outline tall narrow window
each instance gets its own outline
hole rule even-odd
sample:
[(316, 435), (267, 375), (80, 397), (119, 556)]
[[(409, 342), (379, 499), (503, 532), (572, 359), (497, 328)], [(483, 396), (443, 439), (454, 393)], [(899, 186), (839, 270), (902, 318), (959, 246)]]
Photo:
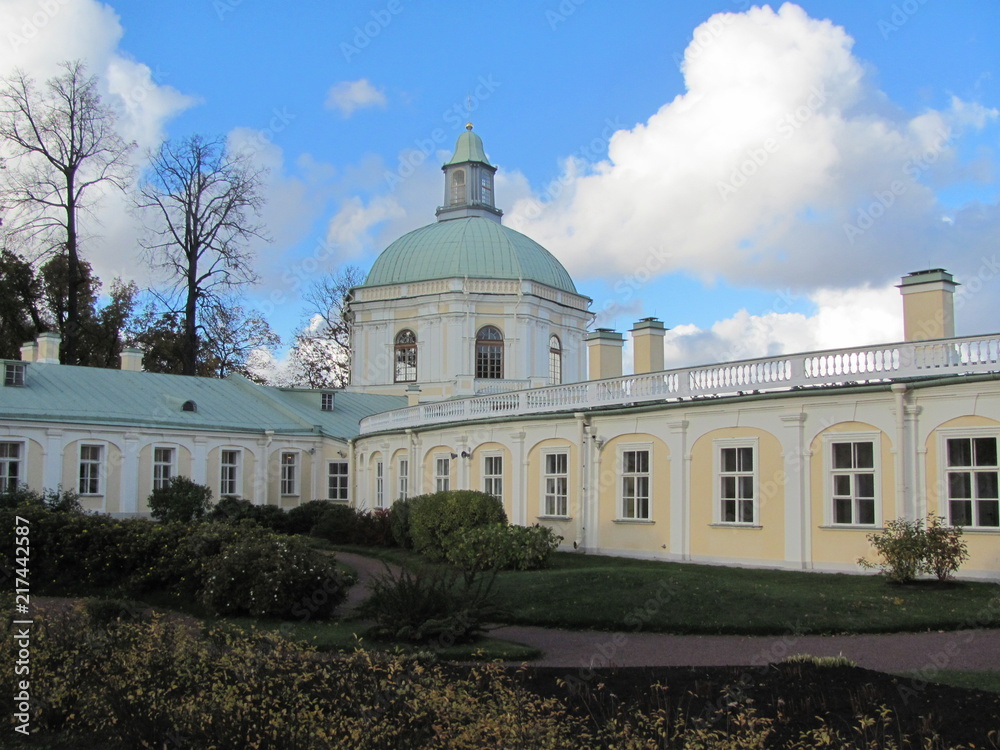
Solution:
[(492, 175), (485, 171), (483, 171), (481, 178), (480, 199), (482, 203), (492, 206), (493, 204), (493, 184)]
[(449, 201), (450, 205), (460, 205), (466, 202), (466, 187), (465, 171), (461, 169), (457, 169), (452, 173), (451, 184), (451, 188)]
[(154, 447), (153, 456), (153, 489), (160, 489), (166, 487), (172, 477), (175, 473), (175, 466), (176, 452), (174, 448), (164, 447)]
[(544, 500), (543, 513), (547, 516), (568, 516), (568, 453), (550, 453), (545, 455), (544, 472)]
[(398, 469), (397, 473), (398, 487), (397, 495), (398, 499), (404, 500), (408, 498), (409, 464), (409, 459), (400, 459), (398, 463)]
[(385, 506), (384, 478), (384, 462), (380, 460), (375, 463), (375, 507), (382, 508)]
[(441, 456), (435, 459), (435, 488), (437, 492), (446, 491), (450, 490), (450, 467), (451, 465), (450, 458)]
[(287, 451), (280, 454), (280, 491), (282, 496), (294, 496), (298, 495), (298, 461), (299, 455), (297, 452)]
[(493, 496), (499, 499), (503, 499), (503, 463), (502, 456), (498, 455), (486, 455), (484, 458), (483, 470), (484, 492)]
[(417, 380), (417, 340), (413, 331), (406, 329), (398, 333), (395, 338), (395, 382), (413, 382)]
[(622, 491), (621, 518), (629, 520), (650, 520), (650, 475), (649, 450), (623, 450), (622, 455)]
[(82, 495), (101, 495), (101, 472), (103, 461), (103, 445), (80, 445), (79, 478), (78, 492)]
[(562, 380), (562, 352), (559, 338), (555, 335), (551, 335), (549, 342), (549, 384), (554, 385), (561, 384)]
[(328, 499), (336, 501), (348, 501), (348, 465), (347, 461), (331, 461), (328, 465)]
[(326, 411), (334, 411), (334, 393), (325, 392), (321, 394), (321, 410)]
[(220, 454), (220, 496), (229, 496), (234, 497), (239, 496), (240, 492), (239, 480), (240, 476), (240, 451), (233, 449), (223, 449)]
[(23, 453), (22, 444), (18, 442), (0, 442), (0, 492), (12, 492), (23, 482), (23, 473), (22, 468)]
[(483, 379), (503, 379), (503, 335), (495, 326), (485, 326), (478, 331), (476, 342), (476, 377)]
[(993, 437), (948, 438), (946, 453), (947, 467), (946, 471), (950, 521), (953, 526), (967, 526), (989, 528), (1000, 528), (1000, 488), (998, 462), (998, 439)]
[(834, 524), (865, 525), (875, 525), (875, 444), (871, 441), (851, 441), (849, 442), (832, 442), (831, 447), (833, 519)]
[(751, 524), (755, 523), (756, 478), (754, 448), (749, 445), (745, 446), (721, 447), (719, 454), (719, 496), (721, 504), (719, 520), (723, 523), (732, 523)]

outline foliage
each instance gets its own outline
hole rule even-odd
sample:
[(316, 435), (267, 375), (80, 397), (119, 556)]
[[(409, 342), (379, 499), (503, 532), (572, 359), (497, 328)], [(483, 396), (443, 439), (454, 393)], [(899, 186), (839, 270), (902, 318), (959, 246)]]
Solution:
[(551, 554), (563, 539), (547, 527), (536, 524), (530, 527), (501, 524), (462, 529), (449, 536), (446, 552), (447, 561), (465, 571), (506, 570), (531, 570), (546, 567)]
[(287, 522), (286, 526), (288, 533), (297, 534), (309, 534), (320, 519), (329, 511), (336, 506), (328, 500), (313, 500), (291, 509), (286, 512)]
[(386, 508), (379, 508), (372, 511), (364, 510), (358, 512), (358, 522), (356, 543), (368, 546), (389, 547), (395, 546), (395, 540), (392, 533), (391, 518), (391, 510)]
[(208, 486), (198, 484), (189, 478), (179, 475), (170, 478), (165, 486), (153, 490), (148, 499), (148, 503), (152, 517), (158, 521), (188, 523), (194, 520), (200, 520), (206, 516), (211, 506), (212, 492)]
[(325, 539), (335, 544), (350, 544), (356, 542), (359, 524), (357, 511), (353, 508), (344, 504), (332, 503), (318, 519), (312, 529), (312, 535)]
[(396, 500), (390, 508), (390, 528), (393, 539), (396, 545), (405, 549), (413, 549), (413, 541), (410, 529), (410, 518), (413, 505), (413, 498)]
[(251, 361), (261, 352), (269, 352), (281, 344), (281, 339), (271, 328), (268, 322), (259, 312), (247, 309), (231, 300), (217, 300), (206, 306), (202, 318), (201, 350), (213, 369), (212, 375), (221, 378), (236, 373), (252, 379), (256, 378), (250, 369)]
[(61, 486), (54, 490), (36, 491), (21, 483), (15, 488), (0, 492), (0, 508), (14, 508), (28, 506), (36, 506), (59, 512), (78, 513), (83, 511), (79, 495), (72, 490), (63, 490)]
[(926, 524), (918, 520), (895, 519), (886, 523), (883, 531), (871, 534), (866, 537), (881, 557), (880, 561), (872, 562), (863, 557), (857, 561), (860, 566), (867, 569), (878, 568), (891, 582), (904, 583), (913, 581), (919, 573), (933, 573), (941, 581), (947, 581), (968, 557), (967, 547), (962, 538), (962, 528), (944, 526), (945, 518), (929, 514)]
[(41, 312), (43, 305), (41, 288), (32, 265), (5, 248), (0, 253), (0, 359), (18, 359), (20, 355), (20, 345), (33, 339), (47, 328)]
[(440, 492), (414, 497), (410, 506), (410, 530), (415, 550), (432, 560), (440, 561), (445, 559), (450, 536), (460, 530), (500, 523), (505, 524), (507, 520), (502, 501), (488, 493), (466, 490)]
[(209, 520), (230, 523), (238, 523), (245, 520), (251, 521), (261, 527), (280, 533), (297, 533), (289, 530), (290, 515), (278, 506), (268, 504), (256, 505), (245, 499), (234, 497), (222, 497), (213, 507), (208, 516)]

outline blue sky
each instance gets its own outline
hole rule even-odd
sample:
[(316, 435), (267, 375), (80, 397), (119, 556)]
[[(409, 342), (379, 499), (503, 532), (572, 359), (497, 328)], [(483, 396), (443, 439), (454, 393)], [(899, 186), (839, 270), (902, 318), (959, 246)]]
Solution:
[[(980, 275), (978, 287), (959, 311), (960, 334), (1000, 330), (1000, 301), (992, 263), (1000, 227), (997, 151), (1000, 146), (1000, 5), (993, 0), (811, 1), (762, 9), (742, 0), (613, 3), (597, 0), (481, 4), (408, 0), (342, 3), (209, 0), (162, 3), (80, 0), (5, 0), (0, 19), (0, 68), (18, 65), (42, 79), (65, 57), (83, 57), (106, 84), (106, 96), (123, 107), (123, 129), (143, 146), (193, 133), (224, 135), (270, 169), (266, 218), (275, 243), (258, 248), (262, 285), (250, 295), (286, 339), (303, 319), (298, 285), (349, 262), (367, 269), (382, 248), (404, 232), (432, 221), (442, 192), (439, 166), (469, 118), (500, 171), (496, 196), (509, 224), (539, 241), (562, 259), (599, 314), (598, 324), (627, 329), (637, 318), (655, 314), (673, 328), (667, 354), (677, 364), (899, 338), (898, 276), (923, 267), (947, 267), (961, 280)], [(111, 198), (89, 253), (103, 279), (119, 273), (150, 282), (134, 251), (135, 226)], [(896, 182), (896, 193), (868, 228), (864, 218)]]

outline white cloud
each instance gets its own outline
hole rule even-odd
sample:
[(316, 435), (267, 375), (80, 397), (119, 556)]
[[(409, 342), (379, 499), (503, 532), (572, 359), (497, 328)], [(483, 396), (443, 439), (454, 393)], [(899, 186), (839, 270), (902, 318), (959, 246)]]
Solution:
[(356, 110), (374, 107), (386, 108), (387, 104), (387, 99), (384, 92), (374, 87), (368, 79), (363, 78), (355, 81), (342, 81), (331, 87), (327, 94), (326, 105), (328, 109), (336, 110), (345, 118), (349, 118)]

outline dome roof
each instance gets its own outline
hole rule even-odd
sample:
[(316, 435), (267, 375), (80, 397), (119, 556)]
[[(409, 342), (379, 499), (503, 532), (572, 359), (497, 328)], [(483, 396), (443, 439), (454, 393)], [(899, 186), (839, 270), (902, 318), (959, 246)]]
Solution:
[(412, 231), (393, 242), (376, 260), (363, 286), (367, 287), (446, 278), (463, 277), (496, 279), (529, 280), (575, 294), (576, 288), (569, 274), (557, 259), (543, 247), (523, 234), (488, 219), (479, 217), (467, 217), (438, 222)]

